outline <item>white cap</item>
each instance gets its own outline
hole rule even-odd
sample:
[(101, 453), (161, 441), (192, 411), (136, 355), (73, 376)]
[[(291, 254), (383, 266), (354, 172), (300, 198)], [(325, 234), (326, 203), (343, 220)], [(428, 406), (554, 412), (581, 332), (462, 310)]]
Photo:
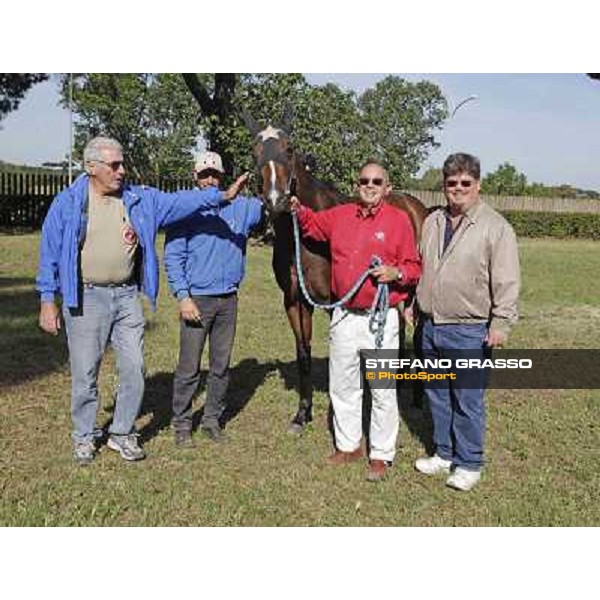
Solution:
[(225, 173), (223, 167), (221, 158), (219, 154), (210, 151), (206, 151), (199, 155), (196, 160), (195, 165), (195, 170), (197, 173), (205, 170), (212, 169), (217, 171), (223, 174)]

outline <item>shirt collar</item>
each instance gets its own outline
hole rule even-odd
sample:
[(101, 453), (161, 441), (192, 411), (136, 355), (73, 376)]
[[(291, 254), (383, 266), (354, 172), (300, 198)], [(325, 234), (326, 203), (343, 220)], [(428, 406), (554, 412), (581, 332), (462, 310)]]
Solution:
[(384, 200), (380, 200), (376, 205), (370, 206), (365, 206), (360, 203), (361, 202), (357, 203), (357, 216), (364, 218), (373, 217), (381, 210), (384, 204)]
[[(476, 217), (479, 212), (482, 203), (479, 198), (463, 215), (463, 217), (467, 218), (469, 222), (476, 222)], [(446, 205), (443, 212), (446, 219), (450, 218), (450, 214)]]

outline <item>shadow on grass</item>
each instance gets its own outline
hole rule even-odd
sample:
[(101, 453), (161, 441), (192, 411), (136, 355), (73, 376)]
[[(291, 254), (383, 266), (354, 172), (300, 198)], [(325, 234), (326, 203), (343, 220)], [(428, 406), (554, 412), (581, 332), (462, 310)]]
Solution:
[[(421, 398), (421, 391), (407, 387), (397, 389), (397, 402), (401, 420), (414, 438), (418, 439), (427, 454), (433, 454), (433, 433), (431, 416), (426, 404), (423, 409)], [(371, 391), (367, 388), (363, 393), (362, 422), (363, 432), (369, 448), (369, 437), (372, 403)], [(328, 427), (334, 441), (333, 424), (333, 412), (330, 405), (328, 420)], [(400, 446), (405, 445), (405, 441), (402, 437), (401, 431), (398, 441)]]
[(433, 429), (430, 411), (421, 386), (407, 386), (399, 389), (398, 394), (398, 403), (400, 415), (403, 422), (412, 436), (419, 440), (423, 447), (425, 452), (429, 455), (433, 454), (434, 450), (433, 439)]
[[(223, 427), (242, 413), (255, 396), (257, 391), (272, 374), (279, 374), (286, 389), (298, 389), (299, 379), (296, 362), (275, 361), (263, 363), (253, 358), (243, 360), (231, 369), (226, 408), (221, 419)], [(159, 372), (147, 378), (144, 402), (141, 415), (152, 415), (150, 421), (140, 430), (141, 440), (147, 442), (169, 427), (172, 415), (172, 395), (173, 373)], [(402, 419), (411, 434), (419, 440), (427, 452), (433, 453), (431, 420), (428, 410), (416, 404), (412, 389), (403, 389), (399, 394), (398, 404)], [(313, 390), (323, 392), (328, 392), (328, 359), (316, 357), (313, 361)], [(369, 432), (370, 410), (370, 397), (366, 392), (363, 407), (363, 431)], [(203, 407), (193, 413), (193, 430), (197, 430), (201, 423)], [(196, 396), (205, 393), (207, 372), (203, 370)], [(329, 404), (327, 420), (328, 429), (333, 439), (332, 409)], [(290, 419), (295, 412), (298, 405), (290, 404)]]
[[(68, 351), (64, 330), (56, 337), (43, 333), (38, 327), (39, 305), (39, 298), (32, 279), (0, 277), (0, 324), (2, 331), (0, 347), (0, 386), (16, 386), (31, 380), (62, 369), (68, 362)], [(27, 285), (30, 289), (12, 289)]]
[(0, 288), (25, 286), (23, 285), (33, 286), (34, 284), (33, 280), (30, 278), (17, 277), (17, 278), (6, 277), (0, 276)]
[[(235, 419), (246, 407), (267, 378), (274, 373), (279, 373), (286, 389), (298, 388), (299, 380), (296, 361), (286, 362), (278, 361), (262, 363), (253, 358), (243, 360), (231, 369), (226, 408), (221, 418), (223, 426)], [(153, 438), (170, 425), (172, 414), (172, 395), (173, 373), (159, 372), (146, 379), (145, 395), (141, 415), (153, 414), (150, 422), (140, 430), (141, 440), (145, 442)], [(327, 359), (317, 357), (313, 362), (313, 388), (318, 391), (327, 391)], [(199, 427), (203, 412), (201, 408), (193, 413), (193, 430)], [(206, 385), (206, 371), (203, 370), (196, 396), (204, 393)], [(297, 407), (290, 406), (290, 419)]]

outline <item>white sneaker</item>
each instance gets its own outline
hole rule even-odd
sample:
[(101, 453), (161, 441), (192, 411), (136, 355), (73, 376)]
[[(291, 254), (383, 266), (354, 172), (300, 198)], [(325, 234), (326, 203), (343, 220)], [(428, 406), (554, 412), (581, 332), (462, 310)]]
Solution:
[(420, 472), (429, 475), (434, 475), (440, 473), (449, 473), (452, 461), (446, 460), (435, 454), (433, 456), (429, 457), (420, 458), (415, 461), (415, 468)]
[(480, 480), (481, 476), (480, 471), (472, 471), (457, 467), (452, 475), (446, 480), (446, 485), (452, 488), (462, 491), (470, 491)]

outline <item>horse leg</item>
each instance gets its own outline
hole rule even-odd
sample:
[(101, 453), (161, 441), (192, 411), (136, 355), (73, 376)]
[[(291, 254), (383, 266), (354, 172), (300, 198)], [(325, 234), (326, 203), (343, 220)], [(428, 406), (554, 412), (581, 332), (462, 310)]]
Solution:
[(300, 383), (299, 388), (300, 397), (298, 410), (291, 423), (288, 431), (293, 434), (301, 434), (308, 423), (312, 421), (312, 372), (311, 368), (312, 310), (300, 301), (297, 301), (287, 307), (287, 315), (295, 335), (297, 363)]

